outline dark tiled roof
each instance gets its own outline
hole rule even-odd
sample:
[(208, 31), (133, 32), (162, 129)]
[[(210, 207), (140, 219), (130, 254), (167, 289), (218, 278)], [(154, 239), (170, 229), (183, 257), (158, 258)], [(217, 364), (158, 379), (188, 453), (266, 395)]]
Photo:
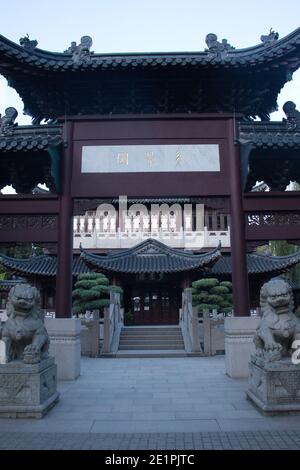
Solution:
[(265, 149), (287, 149), (300, 150), (300, 129), (292, 130), (288, 130), (287, 122), (264, 122), (254, 121), (250, 123), (241, 122), (239, 126), (239, 135), (242, 142), (246, 141), (252, 143), (254, 148)]
[[(0, 254), (0, 263), (11, 270), (26, 275), (49, 276), (55, 276), (57, 268), (57, 257), (45, 255), (35, 256), (28, 258), (21, 259), (10, 257)], [(90, 272), (88, 268), (80, 258), (73, 256), (73, 276), (86, 272)]]
[[(89, 266), (105, 271), (130, 273), (143, 272), (175, 272), (192, 270), (213, 265), (210, 271), (210, 275), (231, 275), (231, 256), (221, 256), (219, 247), (207, 253), (200, 254), (171, 248), (155, 240), (147, 240), (133, 248), (116, 252), (112, 252), (102, 255), (97, 255), (84, 251), (78, 256), (73, 257), (73, 276), (90, 271)], [(57, 257), (45, 255), (21, 259), (0, 255), (0, 263), (12, 270), (23, 275), (56, 276)], [(300, 250), (294, 254), (286, 256), (272, 256), (260, 254), (247, 254), (248, 274), (281, 273), (300, 262)]]
[(35, 48), (21, 47), (0, 35), (0, 72), (16, 90), (22, 98), (26, 112), (33, 117), (35, 123), (65, 115), (88, 115), (180, 113), (191, 113), (234, 112), (241, 113), (248, 117), (256, 115), (267, 121), (270, 113), (276, 110), (278, 93), (300, 65), (300, 27), (283, 39), (262, 43), (254, 47), (243, 49), (227, 48), (228, 44), (218, 41), (215, 46), (210, 43), (209, 48), (201, 52), (186, 52), (99, 54), (76, 48), (67, 53), (54, 53)]
[(211, 51), (206, 50), (202, 52), (142, 53), (102, 54), (91, 53), (88, 60), (80, 62), (74, 61), (72, 53), (56, 53), (43, 50), (38, 48), (28, 49), (22, 47), (0, 35), (0, 57), (2, 61), (0, 70), (7, 68), (7, 62), (11, 62), (16, 65), (21, 63), (28, 65), (31, 69), (61, 71), (71, 70), (75, 72), (79, 69), (83, 70), (108, 69), (131, 69), (144, 67), (153, 68), (162, 68), (167, 66), (178, 67), (196, 67), (209, 65), (213, 67), (252, 67), (261, 65), (265, 67), (269, 64), (271, 68), (276, 68), (279, 60), (284, 60), (288, 69), (294, 70), (299, 66), (300, 60), (299, 54), (300, 46), (300, 27), (292, 33), (278, 41), (267, 43), (244, 49), (231, 49), (224, 55), (215, 56)]
[(181, 250), (173, 249), (162, 243), (152, 239), (148, 239), (134, 247), (130, 249), (124, 250), (117, 253), (110, 253), (103, 255), (99, 255), (91, 254), (85, 251), (81, 252), (81, 257), (87, 264), (98, 268), (102, 270), (129, 273), (172, 272), (186, 271), (207, 266), (218, 259), (221, 255), (219, 247), (207, 253), (198, 254)]
[(8, 135), (0, 135), (0, 152), (39, 151), (46, 150), (51, 146), (59, 146), (62, 142), (62, 126), (56, 125), (42, 126), (20, 126), (14, 127)]
[[(271, 273), (282, 272), (290, 268), (299, 262), (300, 262), (300, 251), (293, 254), (285, 256), (273, 256), (261, 254), (252, 253), (247, 255), (247, 261), (248, 273), (250, 274)], [(222, 256), (214, 265), (211, 270), (211, 274), (220, 275), (227, 275), (231, 274), (232, 270), (232, 266), (231, 257)]]

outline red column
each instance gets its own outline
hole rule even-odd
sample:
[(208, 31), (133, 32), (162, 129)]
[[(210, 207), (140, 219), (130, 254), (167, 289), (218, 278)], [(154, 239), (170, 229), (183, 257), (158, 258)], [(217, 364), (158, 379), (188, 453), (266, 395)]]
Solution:
[(234, 316), (250, 316), (249, 288), (246, 254), (245, 227), (243, 208), (240, 160), (239, 147), (234, 142), (235, 130), (234, 128), (235, 124), (233, 118), (228, 122), (229, 140), (229, 159), (230, 181), (231, 205), (231, 222), (230, 226), (231, 242), (232, 273), (233, 295)]
[(60, 170), (61, 174), (60, 209), (59, 217), (58, 238), (57, 268), (56, 285), (56, 318), (69, 318), (72, 314), (72, 269), (73, 247), (73, 234), (72, 219), (73, 213), (71, 191), (72, 161), (73, 147), (73, 123), (64, 123), (64, 133), (67, 143), (64, 149)]

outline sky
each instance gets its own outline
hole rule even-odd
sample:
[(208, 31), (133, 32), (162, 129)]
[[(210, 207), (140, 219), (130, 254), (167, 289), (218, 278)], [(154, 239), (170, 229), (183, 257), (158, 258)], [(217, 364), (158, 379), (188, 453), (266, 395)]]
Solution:
[[(15, 0), (11, 2), (0, 0), (0, 34), (19, 44), (19, 38), (29, 34), (30, 38), (38, 40), (38, 48), (57, 52), (66, 50), (72, 41), (80, 42), (81, 35), (90, 35), (93, 40), (92, 50), (98, 53), (143, 52), (203, 51), (206, 47), (205, 38), (208, 33), (215, 33), (220, 41), (224, 38), (237, 49), (254, 46), (261, 43), (260, 36), (268, 33), (272, 27), (282, 38), (300, 26), (300, 0), (294, 0), (225, 0), (217, 0), (211, 1), (205, 0), (89, 0), (85, 2), (74, 0), (53, 0), (49, 1), (27, 0)], [(16, 92), (8, 87), (4, 78), (0, 76), (0, 114), (4, 113), (6, 107), (13, 106), (18, 109), (19, 115), (17, 120), (19, 124), (30, 124), (31, 118), (23, 115), (23, 105)], [(279, 111), (271, 115), (273, 120), (281, 120), (284, 115), (281, 107), (287, 99), (294, 101), (300, 111), (300, 70), (294, 74), (293, 81), (285, 86), (278, 99)]]

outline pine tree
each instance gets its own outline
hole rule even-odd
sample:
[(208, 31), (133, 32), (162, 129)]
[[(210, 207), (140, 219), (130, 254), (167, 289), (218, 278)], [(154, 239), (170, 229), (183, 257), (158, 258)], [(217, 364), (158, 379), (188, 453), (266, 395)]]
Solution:
[(197, 309), (199, 316), (202, 316), (204, 310), (215, 310), (226, 313), (232, 310), (232, 283), (228, 281), (219, 282), (219, 280), (214, 278), (205, 278), (192, 282), (192, 298), (193, 306)]
[(110, 292), (122, 293), (122, 289), (120, 287), (109, 285), (109, 280), (103, 273), (86, 273), (78, 276), (78, 280), (75, 284), (72, 294), (73, 300), (73, 313), (76, 314), (84, 313), (88, 310), (98, 310), (102, 313), (105, 307), (109, 306), (110, 298)]

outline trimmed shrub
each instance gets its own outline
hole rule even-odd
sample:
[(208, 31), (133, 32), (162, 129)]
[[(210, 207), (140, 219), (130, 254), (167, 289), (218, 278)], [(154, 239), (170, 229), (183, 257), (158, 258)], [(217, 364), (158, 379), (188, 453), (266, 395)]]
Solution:
[(228, 312), (232, 310), (232, 286), (231, 282), (227, 281), (218, 282), (218, 279), (212, 278), (205, 278), (192, 282), (192, 298), (193, 306), (196, 307), (199, 316), (202, 316), (204, 310), (216, 310), (219, 312)]
[(208, 278), (206, 279), (202, 279), (195, 281), (192, 283), (192, 287), (196, 289), (206, 289), (206, 290), (218, 285), (219, 285), (219, 283), (218, 279), (212, 278)]
[(220, 286), (227, 287), (231, 292), (232, 288), (232, 283), (229, 281), (221, 281), (220, 284)]
[(122, 293), (123, 292), (121, 288), (117, 286), (109, 286), (109, 280), (103, 273), (86, 273), (78, 276), (78, 280), (75, 284), (72, 294), (73, 300), (73, 313), (76, 314), (84, 313), (88, 310), (98, 310), (102, 313), (105, 307), (109, 306), (110, 298), (110, 292)]
[(215, 294), (221, 295), (230, 293), (230, 291), (228, 287), (220, 286), (216, 286), (212, 288), (211, 287), (210, 292), (211, 292)]

